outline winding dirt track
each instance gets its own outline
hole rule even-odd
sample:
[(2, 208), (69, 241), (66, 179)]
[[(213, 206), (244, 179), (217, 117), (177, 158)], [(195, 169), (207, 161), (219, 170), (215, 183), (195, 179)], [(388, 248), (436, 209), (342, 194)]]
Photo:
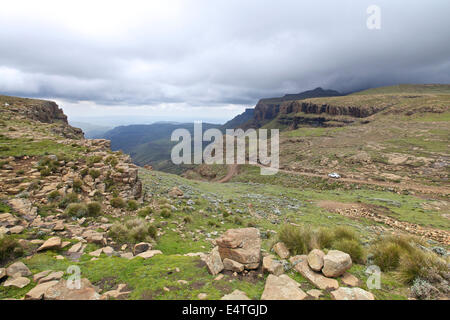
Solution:
[[(325, 175), (312, 173), (299, 171), (294, 171), (279, 169), (278, 171), (284, 173), (303, 176), (316, 177), (335, 181), (351, 183), (360, 184), (374, 185), (388, 188), (392, 188), (400, 191), (405, 190), (413, 191), (421, 193), (428, 193), (441, 195), (448, 196), (450, 193), (450, 188), (433, 186), (429, 186), (412, 183), (395, 183), (391, 182), (371, 181), (348, 178), (333, 179)], [(263, 167), (263, 165), (258, 164), (259, 167)]]
[(228, 165), (228, 169), (227, 173), (225, 177), (218, 181), (218, 183), (225, 183), (231, 180), (232, 177), (237, 174), (238, 170), (238, 165), (236, 164), (231, 164), (233, 165)]

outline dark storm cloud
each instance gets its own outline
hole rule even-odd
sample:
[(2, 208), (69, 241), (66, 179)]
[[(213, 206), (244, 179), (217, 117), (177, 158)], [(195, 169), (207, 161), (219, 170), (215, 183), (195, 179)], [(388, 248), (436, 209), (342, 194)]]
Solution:
[[(0, 12), (0, 93), (26, 96), (56, 98), (74, 102), (91, 101), (100, 105), (150, 105), (182, 103), (188, 106), (216, 106), (232, 104), (253, 105), (259, 98), (301, 91), (319, 86), (347, 92), (369, 87), (402, 83), (450, 83), (450, 44), (448, 40), (450, 3), (446, 0), (422, 1), (245, 1), (189, 1), (159, 1), (144, 5), (140, 2), (128, 1), (120, 6), (111, 2), (78, 2), (44, 1), (35, 4), (31, 1), (17, 1), (5, 6)], [(371, 3), (381, 7), (381, 30), (369, 30), (366, 25), (366, 9)]]

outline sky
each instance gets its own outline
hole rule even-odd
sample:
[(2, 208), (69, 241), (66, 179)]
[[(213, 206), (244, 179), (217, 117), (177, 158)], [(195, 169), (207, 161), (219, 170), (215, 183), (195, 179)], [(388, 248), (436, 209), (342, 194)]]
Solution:
[[(370, 0), (318, 0), (314, 1), (286, 0), (236, 0), (86, 1), (82, 0), (48, 1), (2, 1), (0, 7), (0, 94), (56, 100), (71, 120), (111, 124), (148, 123), (162, 120), (223, 122), (257, 103), (259, 99), (304, 91), (318, 87), (347, 92), (373, 87), (403, 83), (450, 83), (450, 0)], [(367, 11), (372, 4), (379, 8), (379, 28), (369, 28), (366, 20), (374, 18), (373, 11)]]

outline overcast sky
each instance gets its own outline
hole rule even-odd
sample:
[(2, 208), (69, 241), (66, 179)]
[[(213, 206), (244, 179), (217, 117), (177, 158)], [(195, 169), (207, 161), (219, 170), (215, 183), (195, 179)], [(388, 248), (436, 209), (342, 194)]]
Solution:
[[(14, 1), (1, 1), (0, 10), (0, 94), (55, 99), (70, 117), (76, 120), (101, 116), (120, 117), (121, 121), (144, 122), (148, 119), (165, 120), (196, 119), (224, 121), (248, 107), (254, 106), (259, 98), (299, 92), (320, 86), (345, 92), (376, 86), (404, 83), (450, 83), (450, 0), (409, 0), (287, 1), (241, 0), (81, 1)], [(381, 8), (381, 30), (367, 29), (367, 9), (373, 3)]]

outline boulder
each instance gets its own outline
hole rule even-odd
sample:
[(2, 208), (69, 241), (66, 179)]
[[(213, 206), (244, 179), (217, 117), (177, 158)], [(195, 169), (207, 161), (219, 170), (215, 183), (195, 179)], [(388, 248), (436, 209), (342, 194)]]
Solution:
[(290, 254), (289, 250), (283, 242), (277, 242), (273, 247), (273, 249), (276, 253), (281, 259), (285, 259), (289, 258)]
[(162, 254), (163, 253), (159, 250), (149, 250), (134, 256), (137, 257), (141, 257), (145, 259), (149, 259), (158, 254)]
[(358, 278), (351, 274), (347, 272), (346, 272), (342, 275), (341, 279), (342, 283), (350, 287), (356, 287), (360, 285), (360, 281)]
[(331, 296), (334, 300), (375, 300), (373, 294), (360, 288), (355, 288), (341, 287), (336, 290), (330, 292)]
[(17, 276), (15, 277), (10, 277), (4, 282), (3, 286), (6, 287), (13, 286), (18, 288), (22, 288), (26, 286), (30, 283), (30, 280), (27, 278), (21, 276)]
[(316, 249), (314, 249), (308, 254), (307, 259), (308, 263), (312, 270), (320, 272), (323, 266), (324, 262), (324, 260), (323, 259), (325, 255), (323, 251)]
[(45, 241), (37, 250), (38, 252), (41, 251), (48, 250), (57, 249), (61, 248), (61, 238), (57, 237), (52, 237)]
[(6, 275), (10, 277), (12, 277), (18, 275), (23, 277), (30, 276), (32, 275), (31, 271), (28, 268), (23, 262), (16, 262), (7, 267), (6, 270)]
[(182, 190), (181, 190), (177, 187), (173, 187), (169, 192), (169, 196), (174, 197), (182, 197), (184, 194)]
[(152, 249), (152, 245), (150, 243), (144, 242), (142, 242), (135, 245), (133, 251), (134, 254), (137, 255), (146, 251)]
[(221, 257), (219, 253), (219, 248), (215, 247), (207, 256), (202, 259), (205, 263), (210, 274), (215, 275), (219, 273), (224, 269), (224, 265), (222, 261)]
[(64, 273), (63, 271), (59, 271), (55, 272), (52, 272), (46, 276), (40, 279), (39, 278), (38, 284), (39, 284), (52, 281), (59, 280), (63, 277)]
[(221, 300), (250, 300), (247, 296), (245, 292), (235, 289), (233, 292), (222, 297)]
[(51, 281), (39, 284), (28, 292), (25, 296), (25, 300), (39, 300), (43, 299), (44, 295), (45, 292), (51, 287), (56, 285), (60, 281), (54, 280), (56, 281)]
[(4, 278), (5, 276), (6, 278), (6, 269), (4, 268), (0, 268), (0, 280)]
[(314, 298), (315, 299), (319, 299), (321, 295), (322, 297), (323, 292), (320, 290), (316, 289), (312, 289), (306, 292), (309, 296)]
[(322, 269), (323, 274), (328, 277), (338, 277), (345, 273), (349, 269), (350, 269), (352, 265), (352, 261), (350, 255), (341, 251), (337, 250), (330, 250), (324, 257), (324, 265)]
[(278, 276), (284, 273), (284, 268), (282, 264), (279, 261), (275, 260), (275, 256), (270, 255), (263, 258), (263, 271), (273, 274), (277, 276)]
[(235, 272), (240, 272), (244, 271), (244, 265), (231, 259), (225, 258), (223, 261), (223, 265), (225, 270), (227, 270)]
[(305, 278), (316, 287), (322, 290), (338, 289), (339, 285), (337, 280), (328, 278), (323, 275), (323, 274), (313, 271), (309, 266), (306, 255), (301, 255), (299, 256), (294, 256), (289, 259), (295, 270), (301, 274)]
[(125, 284), (119, 284), (117, 289), (108, 291), (103, 294), (102, 293), (101, 300), (116, 299), (123, 299), (131, 293), (131, 291), (126, 290), (127, 285)]
[(45, 291), (44, 296), (44, 300), (99, 300), (100, 296), (97, 292), (95, 287), (90, 283), (88, 279), (84, 278), (80, 280), (80, 284), (79, 288), (68, 286), (67, 281), (62, 278), (57, 284), (50, 287)]
[(236, 261), (244, 265), (245, 269), (257, 269), (260, 263), (261, 239), (259, 230), (255, 228), (244, 228), (240, 229), (229, 229), (220, 237), (215, 240), (222, 260), (226, 258)]
[(40, 272), (34, 275), (33, 276), (33, 281), (35, 282), (39, 282), (39, 280), (45, 277), (53, 271), (50, 270), (46, 270), (41, 272)]
[(302, 300), (307, 297), (306, 293), (299, 288), (300, 284), (295, 281), (286, 275), (276, 276), (271, 274), (267, 278), (264, 290), (260, 300)]

